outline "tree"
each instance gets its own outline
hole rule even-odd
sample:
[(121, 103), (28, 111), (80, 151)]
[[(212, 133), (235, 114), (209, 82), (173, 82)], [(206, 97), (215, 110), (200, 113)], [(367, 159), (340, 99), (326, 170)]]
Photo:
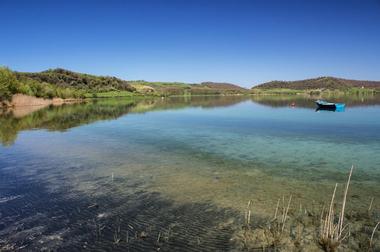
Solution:
[(18, 83), (15, 75), (9, 69), (4, 67), (0, 67), (0, 101), (5, 101), (10, 99), (13, 93), (14, 94), (17, 90), (17, 85)]

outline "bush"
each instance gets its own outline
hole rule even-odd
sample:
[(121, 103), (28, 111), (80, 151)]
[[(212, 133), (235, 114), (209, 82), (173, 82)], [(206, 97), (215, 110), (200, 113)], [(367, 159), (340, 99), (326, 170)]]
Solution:
[(30, 86), (22, 83), (20, 83), (18, 89), (18, 93), (24, 94), (27, 95), (32, 96), (34, 95), (33, 91)]
[(0, 70), (0, 100), (9, 100), (13, 94), (17, 91), (17, 87), (18, 83), (15, 75), (7, 68), (1, 67)]
[(85, 94), (90, 92), (96, 95), (99, 92), (120, 92), (122, 93), (135, 91), (136, 89), (126, 81), (113, 77), (106, 77), (83, 74), (73, 72), (62, 69), (50, 70), (38, 73), (29, 73), (13, 72), (7, 68), (0, 68), (0, 101), (5, 101), (10, 100), (13, 94), (20, 93), (27, 95), (45, 98), (50, 98), (59, 97), (64, 99), (69, 98), (85, 98)]

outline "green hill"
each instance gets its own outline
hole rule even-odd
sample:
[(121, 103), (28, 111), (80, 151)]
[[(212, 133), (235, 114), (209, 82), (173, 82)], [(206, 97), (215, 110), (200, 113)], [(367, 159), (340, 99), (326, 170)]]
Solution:
[(161, 82), (131, 81), (123, 80), (115, 77), (105, 76), (98, 76), (80, 73), (58, 68), (40, 72), (14, 72), (7, 68), (0, 68), (0, 101), (10, 100), (13, 94), (19, 93), (27, 95), (45, 98), (52, 98), (56, 97), (63, 98), (107, 97), (130, 96), (170, 96), (177, 95), (181, 96), (194, 95), (228, 95), (249, 93), (249, 90), (230, 83), (222, 83), (206, 82), (199, 84), (191, 84), (176, 82)]
[(177, 82), (158, 82), (136, 81), (128, 81), (138, 92), (154, 94), (162, 96), (185, 95), (225, 95), (248, 94), (249, 90), (233, 84), (227, 83), (204, 82), (199, 84), (193, 84)]
[(97, 76), (75, 72), (59, 68), (53, 69), (36, 73), (26, 73), (16, 72), (16, 75), (19, 80), (27, 79), (31, 79), (40, 82), (53, 84), (62, 87), (73, 88), (82, 90), (102, 92), (108, 91), (121, 90), (132, 92), (136, 90), (124, 80), (119, 79), (115, 77), (103, 76)]
[(308, 79), (304, 80), (290, 81), (273, 81), (261, 84), (253, 87), (251, 91), (255, 93), (266, 92), (291, 92), (314, 91), (318, 91), (320, 92), (327, 91), (357, 92), (361, 91), (363, 92), (374, 91), (372, 92), (380, 91), (380, 81), (351, 80), (339, 78), (331, 77), (320, 77), (318, 78)]
[(86, 74), (78, 73), (62, 69), (53, 69), (45, 71), (33, 73), (25, 72), (16, 72), (12, 71), (7, 68), (0, 68), (0, 101), (9, 100), (12, 95), (17, 93), (44, 98), (52, 98), (56, 97), (63, 98), (83, 98), (90, 93), (91, 94), (95, 94), (101, 92), (109, 92), (114, 91), (131, 93), (137, 90), (125, 81), (114, 77), (97, 76)]

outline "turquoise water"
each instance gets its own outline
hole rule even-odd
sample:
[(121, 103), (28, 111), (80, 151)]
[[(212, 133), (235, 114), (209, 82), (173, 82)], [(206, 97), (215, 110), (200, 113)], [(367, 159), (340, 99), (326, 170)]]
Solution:
[[(100, 250), (131, 248), (137, 250), (152, 248), (191, 250), (231, 249), (230, 235), (239, 224), (241, 214), (248, 200), (254, 201), (256, 216), (264, 216), (272, 214), (276, 200), (284, 195), (293, 195), (296, 205), (314, 200), (322, 203), (328, 199), (334, 184), (345, 182), (349, 168), (354, 164), (351, 209), (366, 208), (371, 197), (380, 197), (380, 107), (373, 96), (368, 102), (347, 100), (346, 112), (316, 111), (311, 99), (297, 97), (296, 107), (287, 106), (293, 99), (226, 97), (195, 97), (136, 101), (114, 100), (46, 108), (16, 117), (14, 112), (4, 113), (0, 118), (1, 125), (0, 170), (1, 178), (0, 207), (2, 218), (0, 225), (0, 246), (35, 249), (48, 248), (88, 248)], [(136, 238), (133, 242), (120, 244), (114, 241), (120, 228), (124, 241), (127, 232)], [(157, 243), (157, 236), (169, 231), (174, 236)], [(26, 233), (34, 239), (25, 239)], [(52, 208), (46, 208), (46, 204), (53, 204)], [(103, 228), (100, 235), (97, 230)]]

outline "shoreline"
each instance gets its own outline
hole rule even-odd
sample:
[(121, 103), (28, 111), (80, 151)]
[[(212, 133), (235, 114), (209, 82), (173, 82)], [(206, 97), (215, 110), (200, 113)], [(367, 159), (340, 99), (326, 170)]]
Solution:
[(211, 94), (199, 95), (200, 94), (192, 95), (173, 95), (169, 96), (149, 95), (133, 95), (127, 96), (119, 95), (121, 96), (98, 97), (74, 98), (70, 98), (64, 99), (55, 97), (51, 99), (47, 98), (43, 98), (21, 94), (13, 94), (11, 101), (0, 101), (0, 109), (8, 109), (18, 107), (16, 108), (23, 107), (37, 106), (50, 105), (58, 105), (74, 103), (83, 102), (89, 100), (105, 99), (114, 98), (131, 98), (135, 99), (148, 98), (157, 98), (180, 97), (187, 97), (212, 96), (249, 96), (252, 94), (247, 94), (241, 93), (243, 94), (217, 94), (209, 95)]
[(71, 98), (67, 99), (58, 98), (48, 99), (31, 96), (20, 94), (14, 94), (11, 101), (0, 102), (0, 115), (6, 113), (12, 112), (15, 117), (18, 118), (25, 116), (36, 111), (40, 110), (49, 106), (60, 106), (66, 104), (82, 103), (86, 99), (75, 99)]
[(31, 106), (52, 105), (61, 105), (67, 103), (74, 103), (84, 101), (84, 99), (72, 98), (63, 99), (61, 98), (55, 98), (49, 99), (36, 97), (34, 96), (30, 96), (22, 94), (16, 94), (14, 95), (13, 95), (10, 104), (9, 102), (9, 107), (20, 107)]

